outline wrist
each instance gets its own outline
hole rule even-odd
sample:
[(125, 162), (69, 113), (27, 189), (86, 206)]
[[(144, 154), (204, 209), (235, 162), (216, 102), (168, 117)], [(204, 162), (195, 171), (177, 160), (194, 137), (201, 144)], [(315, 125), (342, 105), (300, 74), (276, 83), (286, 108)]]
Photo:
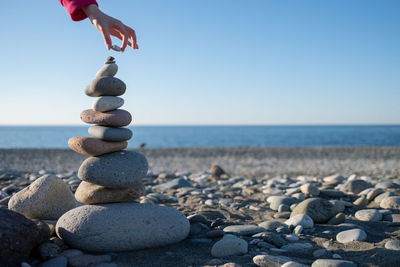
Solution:
[(82, 8), (83, 12), (90, 18), (91, 18), (100, 12), (99, 8), (95, 4), (91, 4), (89, 5), (88, 5)]

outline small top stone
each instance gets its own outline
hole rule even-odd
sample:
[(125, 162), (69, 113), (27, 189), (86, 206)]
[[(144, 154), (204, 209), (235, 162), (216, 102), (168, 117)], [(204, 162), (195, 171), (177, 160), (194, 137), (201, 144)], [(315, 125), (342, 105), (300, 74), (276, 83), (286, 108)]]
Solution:
[(115, 58), (111, 56), (110, 56), (108, 57), (107, 58), (107, 62), (106, 60), (105, 64), (109, 64), (116, 63)]

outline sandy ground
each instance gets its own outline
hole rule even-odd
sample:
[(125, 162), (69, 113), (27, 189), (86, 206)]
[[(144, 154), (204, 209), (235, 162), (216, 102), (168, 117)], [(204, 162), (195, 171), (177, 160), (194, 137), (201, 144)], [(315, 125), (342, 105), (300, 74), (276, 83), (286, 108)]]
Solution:
[[(297, 174), (322, 175), (328, 175), (334, 173), (340, 173), (344, 175), (355, 173), (362, 175), (400, 176), (400, 147), (333, 147), (299, 148), (244, 148), (179, 148), (157, 149), (147, 149), (140, 151), (145, 154), (149, 162), (151, 170), (156, 173), (164, 172), (189, 171), (193, 173), (200, 172), (208, 169), (211, 164), (217, 164), (221, 166), (232, 175), (252, 176), (261, 177), (267, 174), (284, 174), (293, 175)], [(81, 162), (87, 157), (65, 149), (0, 149), (0, 168), (6, 168), (29, 172), (38, 171), (42, 169), (53, 170), (60, 172), (65, 171), (77, 170)]]

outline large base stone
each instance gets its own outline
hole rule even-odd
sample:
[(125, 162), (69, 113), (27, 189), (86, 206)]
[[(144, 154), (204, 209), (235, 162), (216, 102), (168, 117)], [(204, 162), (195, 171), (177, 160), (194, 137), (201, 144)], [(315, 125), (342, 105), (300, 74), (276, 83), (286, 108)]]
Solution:
[(57, 235), (67, 243), (71, 247), (95, 252), (126, 251), (163, 246), (169, 244), (178, 242), (186, 238), (190, 229), (190, 225), (184, 214), (174, 209), (169, 207), (135, 203), (115, 203), (113, 204), (89, 205), (82, 206), (69, 211), (60, 218), (57, 223), (56, 228)]

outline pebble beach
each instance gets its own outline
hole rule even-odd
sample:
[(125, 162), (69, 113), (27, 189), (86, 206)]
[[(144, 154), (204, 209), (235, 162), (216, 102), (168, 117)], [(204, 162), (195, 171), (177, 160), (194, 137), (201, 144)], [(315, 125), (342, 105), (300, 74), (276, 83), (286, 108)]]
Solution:
[[(314, 148), (244, 148), (201, 148), (147, 149), (137, 150), (148, 158), (149, 170), (143, 180), (144, 190), (137, 198), (137, 203), (169, 207), (183, 213), (190, 224), (190, 231), (185, 240), (169, 245), (123, 252), (110, 249), (100, 252), (86, 251), (71, 245), (59, 238), (55, 230), (57, 220), (34, 220), (43, 240), (38, 244), (26, 238), (26, 250), (31, 250), (24, 259), (24, 266), (100, 266), (398, 266), (400, 262), (400, 147), (336, 147)], [(33, 191), (35, 184), (49, 177), (56, 177), (77, 198), (76, 191), (81, 181), (77, 176), (78, 167), (86, 157), (68, 150), (56, 149), (2, 149), (0, 153), (0, 203), (2, 212), (6, 209), (11, 197), (29, 185)], [(66, 208), (66, 202), (58, 204), (54, 201), (52, 207)], [(58, 193), (58, 199), (64, 193)], [(141, 222), (135, 222), (137, 228)]]

